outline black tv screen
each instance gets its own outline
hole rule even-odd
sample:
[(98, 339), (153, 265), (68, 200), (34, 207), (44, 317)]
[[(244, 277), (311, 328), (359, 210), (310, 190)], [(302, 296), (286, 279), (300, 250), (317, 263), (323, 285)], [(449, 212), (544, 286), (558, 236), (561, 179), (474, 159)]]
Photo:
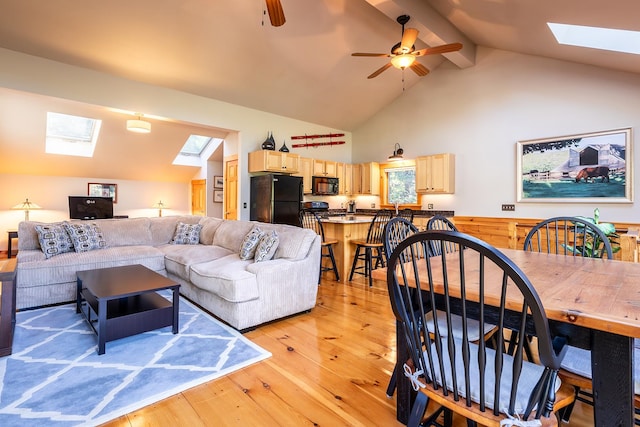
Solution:
[(82, 220), (113, 218), (113, 199), (110, 197), (84, 196), (69, 196), (69, 214), (71, 219), (84, 219)]

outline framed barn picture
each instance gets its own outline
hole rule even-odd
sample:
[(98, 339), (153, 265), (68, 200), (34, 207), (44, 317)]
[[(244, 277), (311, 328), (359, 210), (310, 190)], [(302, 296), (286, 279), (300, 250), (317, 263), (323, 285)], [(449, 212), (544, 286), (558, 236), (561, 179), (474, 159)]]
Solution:
[(95, 183), (88, 183), (88, 195), (90, 196), (111, 197), (113, 200), (113, 204), (117, 203), (117, 184)]
[(631, 203), (633, 199), (633, 174), (632, 135), (631, 128), (534, 140), (521, 141), (517, 143), (517, 202), (537, 202), (616, 203)]

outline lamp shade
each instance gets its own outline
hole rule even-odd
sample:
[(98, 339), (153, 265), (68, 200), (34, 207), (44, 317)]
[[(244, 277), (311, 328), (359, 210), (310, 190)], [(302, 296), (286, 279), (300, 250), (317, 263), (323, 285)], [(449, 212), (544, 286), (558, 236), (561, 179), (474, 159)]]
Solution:
[(402, 55), (397, 55), (391, 58), (391, 64), (395, 67), (399, 69), (404, 69), (407, 67), (411, 66), (415, 60), (415, 56), (411, 54), (400, 54)]
[(42, 209), (40, 206), (30, 201), (26, 197), (25, 201), (24, 201), (12, 207), (12, 209), (19, 210), (24, 210), (25, 212), (25, 221), (29, 221), (29, 211), (32, 210)]
[(127, 130), (132, 132), (141, 133), (149, 133), (151, 130), (151, 123), (138, 118), (138, 119), (127, 120)]
[(161, 201), (163, 200), (160, 200), (151, 207), (158, 209), (159, 213), (159, 217), (163, 216), (162, 215), (162, 209), (168, 209), (168, 208), (164, 202)]

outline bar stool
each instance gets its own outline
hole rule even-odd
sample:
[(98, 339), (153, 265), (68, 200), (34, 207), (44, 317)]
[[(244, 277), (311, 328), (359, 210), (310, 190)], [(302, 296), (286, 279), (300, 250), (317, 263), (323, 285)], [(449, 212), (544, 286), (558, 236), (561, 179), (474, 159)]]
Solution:
[[(366, 240), (353, 240), (352, 243), (356, 244), (356, 250), (349, 278), (351, 282), (354, 273), (362, 274), (369, 279), (369, 286), (372, 287), (372, 281), (371, 272), (374, 268), (373, 263), (373, 250), (376, 249), (376, 259), (375, 268), (377, 268), (378, 264), (385, 265), (383, 257), (384, 252), (383, 237), (385, 227), (393, 215), (391, 210), (379, 210), (370, 224)], [(358, 260), (364, 261), (364, 265), (357, 267)], [(356, 270), (364, 270), (364, 272), (360, 272)]]
[[(303, 228), (307, 228), (315, 231), (319, 236), (320, 234), (322, 240), (321, 245), (321, 256), (320, 261), (319, 284), (323, 272), (328, 271), (333, 271), (335, 275), (336, 281), (340, 280), (333, 249), (333, 245), (338, 243), (338, 239), (333, 239), (327, 240), (325, 239), (323, 227), (319, 217), (315, 212), (308, 210), (301, 210), (299, 214), (300, 222)], [(331, 267), (324, 267), (323, 258), (330, 258)]]

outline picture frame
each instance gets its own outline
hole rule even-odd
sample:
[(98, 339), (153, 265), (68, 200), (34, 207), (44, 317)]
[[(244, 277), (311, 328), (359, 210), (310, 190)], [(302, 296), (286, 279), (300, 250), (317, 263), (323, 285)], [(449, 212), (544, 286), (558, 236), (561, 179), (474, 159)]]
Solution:
[(222, 176), (214, 176), (214, 180), (213, 185), (214, 188), (223, 188), (224, 183), (223, 178)]
[(87, 192), (89, 196), (108, 197), (112, 197), (114, 205), (117, 201), (117, 184), (101, 183), (88, 183), (88, 190)]
[(533, 140), (519, 141), (517, 145), (517, 202), (568, 203), (633, 203), (633, 170), (632, 131), (630, 127), (612, 130)]
[(223, 191), (221, 190), (214, 190), (213, 197), (214, 195), (214, 197), (213, 201), (216, 202), (222, 203), (223, 201)]

